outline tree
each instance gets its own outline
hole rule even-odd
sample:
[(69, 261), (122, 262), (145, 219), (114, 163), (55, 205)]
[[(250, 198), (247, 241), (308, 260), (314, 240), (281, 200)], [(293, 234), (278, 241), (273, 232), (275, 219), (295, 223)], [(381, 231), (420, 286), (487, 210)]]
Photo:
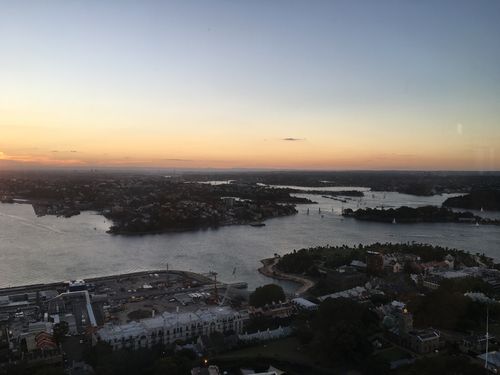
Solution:
[(267, 304), (270, 304), (274, 302), (277, 303), (280, 301), (285, 301), (286, 297), (284, 292), (282, 288), (278, 285), (274, 284), (268, 284), (261, 287), (258, 287), (250, 296), (249, 304), (255, 307), (261, 307)]
[(177, 356), (171, 356), (166, 358), (158, 360), (153, 367), (153, 374), (156, 375), (164, 374), (175, 375), (183, 375), (189, 373), (191, 368), (191, 365), (189, 360), (183, 357)]
[[(409, 303), (409, 309), (413, 312), (415, 325), (420, 327), (431, 326), (442, 329), (455, 330), (464, 332), (482, 330), (486, 313), (486, 305), (464, 296), (464, 292), (471, 291), (480, 291), (487, 292), (490, 290), (490, 286), (481, 280), (470, 278), (459, 280), (445, 280), (439, 288), (430, 292), (426, 295), (415, 299)], [(490, 308), (490, 318), (495, 319), (500, 315), (500, 309), (495, 305)]]
[(432, 358), (425, 358), (417, 360), (413, 365), (401, 368), (397, 373), (399, 375), (416, 375), (420, 374), (439, 375), (470, 375), (483, 373), (485, 372), (483, 367), (474, 363), (471, 363), (470, 359), (464, 356), (439, 356)]
[(67, 333), (69, 332), (69, 326), (67, 322), (65, 321), (61, 321), (60, 323), (56, 323), (53, 328), (53, 334), (55, 341), (59, 344)]
[(312, 326), (314, 333), (313, 345), (316, 345), (318, 351), (322, 353), (329, 358), (345, 359), (353, 361), (360, 361), (372, 352), (372, 347), (367, 338), (377, 328), (377, 318), (368, 308), (348, 299), (339, 298), (337, 299), (327, 299), (320, 305), (319, 309), (312, 322)]
[(65, 375), (65, 373), (63, 368), (47, 367), (46, 368), (40, 369), (35, 372), (34, 375)]

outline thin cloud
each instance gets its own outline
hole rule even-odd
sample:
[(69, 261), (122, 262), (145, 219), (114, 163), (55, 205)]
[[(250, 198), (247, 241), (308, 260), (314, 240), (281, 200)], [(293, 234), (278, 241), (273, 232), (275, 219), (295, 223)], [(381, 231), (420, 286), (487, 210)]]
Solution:
[(303, 141), (306, 139), (304, 138), (300, 138), (286, 137), (288, 138), (284, 138), (281, 140), (286, 141)]
[(57, 150), (52, 150), (51, 153), (76, 153), (79, 151), (73, 150), (63, 151)]
[(171, 158), (166, 158), (161, 160), (165, 161), (169, 161), (184, 162), (193, 162), (194, 160), (187, 159)]
[(82, 165), (86, 163), (82, 160), (74, 159), (62, 159), (54, 157), (50, 155), (22, 154), (10, 155), (0, 151), (0, 159), (3, 163), (7, 162), (14, 163), (18, 163), (28, 165), (62, 165), (60, 166), (69, 165)]

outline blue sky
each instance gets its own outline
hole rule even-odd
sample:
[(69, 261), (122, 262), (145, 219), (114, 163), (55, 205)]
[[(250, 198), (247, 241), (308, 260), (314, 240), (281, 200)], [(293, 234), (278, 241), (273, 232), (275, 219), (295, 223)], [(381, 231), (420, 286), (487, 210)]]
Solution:
[[(63, 163), (164, 165), (167, 159), (191, 160), (188, 166), (249, 167), (448, 169), (500, 169), (500, 1), (472, 1), (31, 1), (2, 2), (0, 17), (0, 132), (0, 157), (11, 162), (53, 164)], [(51, 151), (65, 149), (79, 150), (71, 155)], [(286, 138), (297, 138), (296, 142), (282, 141)]]

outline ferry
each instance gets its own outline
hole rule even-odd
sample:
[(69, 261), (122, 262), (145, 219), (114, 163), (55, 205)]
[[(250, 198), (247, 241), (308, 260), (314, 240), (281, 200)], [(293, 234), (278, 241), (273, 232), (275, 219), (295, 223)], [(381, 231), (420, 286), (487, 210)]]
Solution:
[(250, 226), (255, 227), (262, 227), (266, 225), (265, 223), (261, 222), (253, 222), (249, 224)]

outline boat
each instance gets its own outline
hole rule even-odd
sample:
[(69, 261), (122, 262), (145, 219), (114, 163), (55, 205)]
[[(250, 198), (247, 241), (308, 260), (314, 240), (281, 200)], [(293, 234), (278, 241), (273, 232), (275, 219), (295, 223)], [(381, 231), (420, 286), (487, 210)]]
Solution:
[(392, 224), (397, 224), (396, 220), (397, 219), (393, 218)]
[(253, 222), (249, 224), (250, 226), (255, 227), (262, 227), (266, 225), (265, 223), (261, 222)]

